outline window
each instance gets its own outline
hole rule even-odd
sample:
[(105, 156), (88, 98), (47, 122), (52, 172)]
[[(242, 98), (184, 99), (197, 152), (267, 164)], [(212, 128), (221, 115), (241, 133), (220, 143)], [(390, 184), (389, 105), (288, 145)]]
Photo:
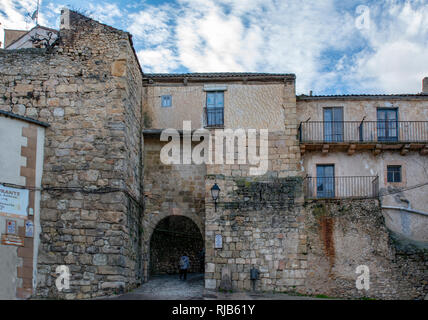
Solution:
[(335, 195), (335, 188), (334, 169), (334, 165), (330, 164), (328, 165), (317, 165), (316, 169), (317, 169), (316, 185), (317, 191), (317, 198), (333, 198)]
[(399, 165), (390, 165), (388, 166), (387, 167), (387, 182), (397, 183), (398, 182), (402, 182), (402, 173), (401, 166)]
[(171, 107), (172, 105), (172, 96), (170, 95), (162, 95), (161, 98), (161, 106), (164, 107)]
[(377, 111), (377, 131), (378, 141), (398, 141), (398, 124), (397, 109), (387, 109), (379, 108)]
[(212, 91), (207, 93), (206, 102), (207, 122), (207, 126), (224, 126), (224, 91)]
[(324, 141), (329, 142), (343, 142), (343, 107), (329, 107), (324, 109)]

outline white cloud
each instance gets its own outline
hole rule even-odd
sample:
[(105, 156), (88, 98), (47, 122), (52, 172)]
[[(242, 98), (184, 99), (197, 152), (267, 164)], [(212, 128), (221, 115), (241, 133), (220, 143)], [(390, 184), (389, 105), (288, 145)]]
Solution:
[[(225, 0), (179, 0), (176, 10), (147, 6), (134, 19), (130, 30), (144, 39), (143, 45), (146, 49), (139, 52), (144, 61), (145, 53), (151, 55), (142, 63), (149, 69), (172, 71), (180, 65), (193, 72), (216, 71), (251, 71), (297, 73), (297, 93), (305, 93), (312, 89), (319, 94), (327, 91), (338, 93), (363, 91), (370, 92), (417, 92), (420, 88), (420, 80), (427, 72), (428, 10), (426, 0), (418, 0), (405, 3), (392, 0), (376, 1), (368, 5), (372, 17), (370, 30), (358, 30), (355, 25), (356, 13), (351, 10), (361, 3), (347, 2), (348, 11), (338, 9), (339, 2), (332, 0), (321, 1), (311, 0), (303, 2), (299, 1), (251, 0), (247, 1)], [(162, 59), (163, 67), (156, 66), (157, 60), (153, 58), (156, 52)], [(171, 54), (170, 63), (167, 54)]]
[(138, 57), (141, 65), (144, 72), (149, 73), (162, 73), (169, 72), (179, 66), (178, 61), (174, 57), (173, 51), (163, 48), (159, 49), (144, 49), (137, 52)]
[(362, 56), (357, 63), (358, 70), (356, 78), (360, 78), (361, 86), (368, 89), (372, 87), (378, 88), (384, 92), (395, 93), (416, 93), (421, 91), (421, 81), (423, 77), (428, 75), (428, 48), (405, 40), (388, 42), (378, 48), (378, 50), (373, 54)]
[[(296, 73), (298, 78), (297, 86), (299, 91), (308, 91), (319, 76), (321, 68), (319, 58), (324, 50), (328, 48), (342, 48), (345, 41), (346, 32), (354, 23), (348, 16), (340, 14), (335, 10), (333, 1), (307, 1), (303, 3), (299, 1), (280, 2), (276, 1), (251, 1), (247, 7), (243, 2), (219, 1), (207, 1), (205, 6), (199, 6), (199, 0), (181, 0), (185, 12), (177, 18), (177, 49), (181, 63), (192, 71), (256, 71), (284, 73)], [(229, 14), (223, 13), (225, 5)]]
[(131, 20), (130, 26), (128, 27), (128, 31), (132, 33), (136, 38), (147, 43), (154, 45), (160, 44), (166, 42), (170, 36), (170, 28), (168, 25), (169, 18), (168, 13), (168, 8), (169, 7), (165, 6), (161, 8), (153, 7), (149, 7), (144, 10), (129, 15), (129, 19)]
[(116, 21), (115, 19), (123, 16), (123, 14), (119, 8), (116, 3), (108, 3), (102, 2), (104, 3), (98, 3), (95, 5), (91, 3), (89, 3), (88, 8), (90, 12), (90, 17), (105, 24), (108, 24), (113, 25)]
[[(85, 8), (91, 13), (91, 17), (100, 21), (131, 32), (144, 72), (170, 72), (188, 70), (192, 72), (218, 72), (233, 71), (295, 73), (297, 77), (297, 94), (306, 93), (311, 89), (316, 94), (328, 93), (373, 92), (386, 93), (419, 92), (421, 79), (428, 73), (428, 0), (405, 1), (401, 0), (363, 1), (370, 9), (370, 30), (358, 30), (355, 24), (356, 14), (353, 10), (361, 3), (353, 0), (307, 0), (303, 2), (295, 0), (282, 1), (276, 0), (178, 0), (162, 4), (152, 5), (145, 1), (120, 7), (111, 0), (103, 3), (88, 3)], [(34, 12), (35, 0), (2, 0), (0, 4), (0, 41), (3, 37), (2, 28), (23, 28), (26, 24), (24, 14)], [(40, 17), (41, 24), (57, 28), (60, 6), (57, 1), (46, 3)], [(28, 19), (27, 29), (35, 25)]]
[(36, 8), (37, 4), (31, 0), (2, 0), (0, 3), (0, 40), (3, 48), (4, 34), (4, 29), (9, 29), (28, 30), (36, 25), (28, 16), (32, 14)]
[(402, 4), (392, 1), (387, 1), (388, 9), (381, 13), (379, 18), (375, 16), (380, 12), (380, 7), (373, 7), (375, 21), (365, 35), (372, 52), (361, 52), (358, 56), (353, 70), (355, 79), (363, 89), (375, 88), (386, 93), (416, 93), (421, 91), (421, 81), (424, 76), (428, 76), (428, 24), (428, 2), (422, 1), (407, 2)]

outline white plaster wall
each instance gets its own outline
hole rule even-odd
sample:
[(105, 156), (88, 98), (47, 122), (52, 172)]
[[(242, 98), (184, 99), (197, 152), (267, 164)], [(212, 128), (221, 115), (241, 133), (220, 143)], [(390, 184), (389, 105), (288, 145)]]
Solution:
[[(245, 84), (228, 82), (210, 85), (227, 88), (224, 92), (224, 128), (237, 128), (268, 129), (272, 131), (279, 131), (284, 130), (285, 115), (284, 110), (284, 103), (294, 97), (294, 85), (292, 91), (286, 89), (284, 83), (265, 83), (261, 84), (251, 83)], [(161, 84), (157, 86), (147, 87), (144, 106), (144, 110), (151, 119), (151, 127), (159, 129), (169, 128), (182, 129), (184, 120), (191, 121), (193, 130), (204, 126), (204, 109), (206, 105), (206, 94), (203, 83), (185, 85), (179, 84)], [(172, 95), (172, 107), (161, 107), (161, 95)]]
[[(404, 156), (397, 152), (383, 152), (376, 157), (370, 152), (358, 152), (351, 156), (341, 152), (333, 152), (323, 155), (319, 152), (306, 152), (303, 158), (303, 170), (310, 176), (316, 177), (316, 164), (335, 164), (335, 176), (366, 176), (379, 175), (379, 185), (381, 192), (381, 205), (409, 208), (428, 213), (428, 185), (410, 190), (397, 193), (398, 188), (407, 188), (428, 182), (428, 156), (422, 156), (416, 152), (411, 152)], [(428, 241), (428, 216), (397, 210), (383, 210), (387, 227), (396, 232), (408, 238), (418, 241)], [(403, 171), (403, 183), (398, 185), (391, 184), (386, 182), (386, 167), (390, 164), (401, 164)]]
[[(19, 264), (21, 259), (17, 255), (17, 246), (7, 246), (0, 244), (0, 300), (7, 299), (16, 299), (17, 277), (17, 267)], [(6, 228), (6, 218), (0, 215), (0, 233), (3, 234)], [(18, 226), (24, 226), (24, 220), (20, 219), (16, 219), (18, 222)]]
[(0, 183), (8, 183), (20, 185), (25, 185), (25, 178), (20, 176), (20, 166), (26, 166), (26, 158), (21, 156), (21, 146), (27, 146), (27, 139), (22, 136), (22, 128), (27, 125), (25, 122), (0, 116), (0, 150), (3, 152), (0, 152)]
[[(0, 115), (0, 151), (0, 183), (7, 183), (19, 185), (25, 185), (25, 178), (20, 176), (20, 166), (26, 166), (26, 158), (21, 156), (21, 146), (27, 146), (27, 138), (22, 136), (22, 131), (23, 127), (28, 127), (28, 123), (24, 121), (4, 117)], [(17, 268), (22, 262), (17, 255), (18, 246), (0, 245), (0, 299), (14, 299), (16, 296), (16, 288), (20, 286), (17, 279)], [(35, 206), (34, 210), (35, 218), (33, 268), (33, 275), (36, 275), (37, 258), (40, 230), (40, 190), (35, 195)], [(43, 162), (44, 136), (44, 127), (38, 127), (36, 167), (36, 188), (41, 186)], [(25, 219), (21, 219), (14, 217), (7, 217), (0, 214), (0, 234), (5, 233), (6, 227), (5, 228), (6, 219), (15, 219), (20, 227), (25, 226)]]
[[(21, 157), (21, 146), (27, 146), (27, 139), (22, 136), (22, 129), (26, 124), (25, 122), (0, 116), (0, 150), (3, 150), (0, 153), (0, 183), (10, 183), (20, 185), (25, 185), (25, 178), (20, 177), (20, 167), (26, 165), (26, 158)], [(17, 246), (7, 246), (0, 244), (0, 299), (13, 299), (16, 297), (17, 277), (17, 266), (20, 260), (17, 255)], [(7, 217), (0, 215), (0, 235), (6, 232), (6, 221)], [(10, 218), (19, 222), (18, 226), (24, 226), (24, 219)]]

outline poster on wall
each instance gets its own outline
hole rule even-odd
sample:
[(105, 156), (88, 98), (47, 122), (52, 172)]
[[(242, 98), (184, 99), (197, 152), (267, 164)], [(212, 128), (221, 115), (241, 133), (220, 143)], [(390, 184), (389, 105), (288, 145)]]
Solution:
[(33, 237), (34, 235), (34, 225), (32, 221), (31, 220), (27, 220), (25, 223), (25, 237)]
[(6, 220), (6, 234), (17, 234), (17, 222), (14, 220)]
[(216, 234), (215, 237), (215, 248), (222, 248), (222, 236), (220, 234)]
[(27, 217), (27, 211), (29, 199), (29, 190), (25, 189), (22, 189), (7, 187), (0, 185), (0, 214), (13, 216), (25, 218)]

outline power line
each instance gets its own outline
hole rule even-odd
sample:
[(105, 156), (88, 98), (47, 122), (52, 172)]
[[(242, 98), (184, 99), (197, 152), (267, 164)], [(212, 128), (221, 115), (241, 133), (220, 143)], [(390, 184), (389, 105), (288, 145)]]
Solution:
[(31, 191), (55, 191), (72, 193), (76, 192), (80, 192), (86, 194), (105, 194), (118, 192), (122, 192), (124, 193), (137, 204), (140, 208), (144, 208), (142, 201), (137, 199), (137, 197), (130, 193), (127, 189), (123, 188), (107, 187), (87, 188), (83, 187), (54, 187), (44, 186), (40, 187), (30, 186), (24, 186), (10, 183), (0, 182), (0, 186), (10, 187), (12, 188), (23, 189)]

